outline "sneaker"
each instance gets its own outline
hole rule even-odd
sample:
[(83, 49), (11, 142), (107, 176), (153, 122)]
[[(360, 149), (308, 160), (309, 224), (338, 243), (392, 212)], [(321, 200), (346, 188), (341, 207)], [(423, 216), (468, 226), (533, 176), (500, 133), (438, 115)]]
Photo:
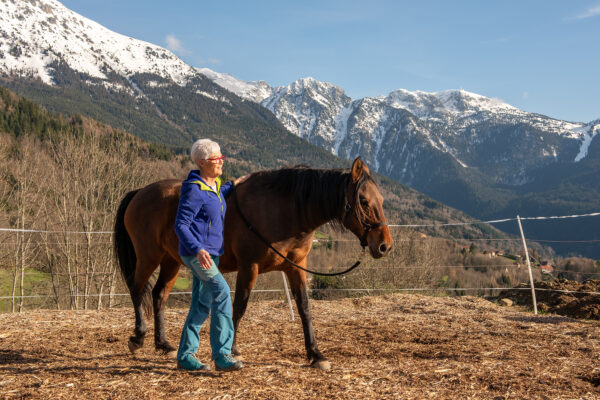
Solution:
[(242, 362), (234, 358), (230, 353), (226, 355), (222, 355), (215, 359), (215, 366), (217, 371), (233, 371), (241, 369), (243, 366)]
[(210, 370), (210, 366), (206, 364), (203, 364), (199, 361), (192, 355), (188, 355), (181, 360), (177, 359), (177, 369), (181, 369), (189, 371), (195, 371), (202, 370), (206, 371)]

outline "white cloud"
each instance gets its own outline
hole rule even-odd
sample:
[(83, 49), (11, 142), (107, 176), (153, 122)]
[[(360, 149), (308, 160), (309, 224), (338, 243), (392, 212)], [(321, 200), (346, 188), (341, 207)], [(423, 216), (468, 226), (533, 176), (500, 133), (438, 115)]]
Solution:
[(584, 12), (576, 16), (572, 18), (574, 19), (584, 19), (594, 17), (600, 15), (600, 5), (598, 5), (588, 9)]
[(183, 47), (180, 40), (174, 35), (171, 34), (166, 36), (165, 40), (167, 45), (167, 48), (171, 51), (175, 53), (185, 53), (186, 51)]
[(198, 58), (200, 57), (196, 58), (194, 66), (195, 65), (203, 66), (208, 65), (216, 65), (221, 63), (221, 61), (220, 59), (212, 58), (204, 59), (206, 58)]
[(516, 38), (514, 37), (516, 36), (502, 36), (504, 37), (499, 37), (493, 40), (489, 41), (490, 43), (501, 44), (509, 42)]
[(529, 94), (526, 90), (522, 95), (523, 99), (527, 99), (529, 96)]

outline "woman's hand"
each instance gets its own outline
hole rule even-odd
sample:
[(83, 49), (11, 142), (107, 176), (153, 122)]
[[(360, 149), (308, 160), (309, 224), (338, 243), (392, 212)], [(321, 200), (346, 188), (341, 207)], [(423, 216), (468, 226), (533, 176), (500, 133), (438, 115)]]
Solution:
[(200, 250), (196, 256), (201, 266), (205, 269), (210, 269), (213, 263), (212, 259), (210, 255), (206, 250), (202, 249), (203, 250)]
[(234, 186), (236, 186), (241, 183), (245, 181), (250, 175), (251, 174), (247, 174), (234, 180), (233, 182)]

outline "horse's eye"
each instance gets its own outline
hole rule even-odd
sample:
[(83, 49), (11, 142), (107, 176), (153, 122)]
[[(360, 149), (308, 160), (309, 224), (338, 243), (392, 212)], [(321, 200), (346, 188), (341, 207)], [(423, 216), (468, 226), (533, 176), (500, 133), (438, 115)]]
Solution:
[(360, 202), (361, 206), (368, 206), (369, 204), (367, 200), (365, 199), (360, 199)]

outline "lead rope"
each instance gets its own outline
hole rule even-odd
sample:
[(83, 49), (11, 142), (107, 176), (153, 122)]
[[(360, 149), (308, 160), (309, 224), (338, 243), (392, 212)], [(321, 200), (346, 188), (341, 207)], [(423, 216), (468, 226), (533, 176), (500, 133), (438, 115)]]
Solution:
[(248, 229), (252, 232), (268, 247), (285, 260), (293, 266), (301, 270), (315, 275), (324, 276), (335, 276), (342, 275), (348, 273), (360, 265), (361, 261), (359, 260), (364, 256), (365, 252), (364, 246), (361, 255), (356, 263), (344, 271), (332, 273), (326, 273), (314, 271), (305, 268), (297, 264), (285, 256), (271, 245), (261, 234), (254, 229), (245, 216), (242, 211), (238, 201), (235, 184), (232, 190), (235, 204), (240, 215), (240, 216), (246, 225)]

